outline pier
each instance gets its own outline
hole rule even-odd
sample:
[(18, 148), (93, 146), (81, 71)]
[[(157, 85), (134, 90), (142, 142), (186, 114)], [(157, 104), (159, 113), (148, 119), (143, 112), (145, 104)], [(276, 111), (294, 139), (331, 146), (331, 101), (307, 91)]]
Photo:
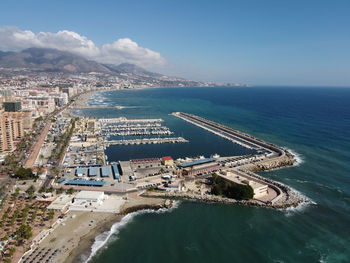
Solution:
[(108, 141), (105, 143), (109, 146), (110, 145), (134, 145), (149, 144), (153, 144), (172, 143), (185, 143), (189, 141), (187, 140), (182, 137), (174, 137), (172, 138), (147, 138), (143, 139), (123, 140), (116, 140)]
[(128, 119), (124, 117), (119, 117), (121, 118), (101, 118), (100, 117), (99, 122), (104, 123), (156, 123), (163, 122), (163, 120), (161, 119)]
[(268, 152), (271, 157), (282, 156), (285, 154), (285, 151), (279, 147), (249, 135), (225, 126), (221, 124), (211, 121), (205, 119), (191, 114), (179, 112), (176, 112), (171, 114), (197, 126), (207, 130), (217, 135), (232, 141), (241, 145), (249, 149), (264, 150)]
[(174, 134), (166, 127), (161, 125), (160, 123), (156, 122), (143, 122), (145, 123), (129, 124), (130, 123), (118, 125), (112, 124), (106, 123), (108, 124), (103, 124), (102, 127), (100, 134), (103, 136), (128, 136), (151, 135), (169, 135)]

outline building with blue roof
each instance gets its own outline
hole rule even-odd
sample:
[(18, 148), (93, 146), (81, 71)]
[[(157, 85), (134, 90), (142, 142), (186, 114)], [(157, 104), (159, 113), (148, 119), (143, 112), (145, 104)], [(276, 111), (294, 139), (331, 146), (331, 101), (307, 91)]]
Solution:
[(204, 159), (200, 159), (195, 161), (189, 162), (178, 164), (178, 167), (182, 168), (186, 168), (194, 166), (208, 163), (213, 162), (217, 160), (216, 158), (206, 158)]
[(91, 167), (87, 170), (89, 171), (88, 174), (89, 177), (96, 177), (98, 174), (98, 168), (96, 167)]
[(85, 175), (86, 175), (86, 169), (84, 168), (76, 168), (75, 173), (76, 176), (81, 177)]
[(66, 185), (83, 186), (89, 186), (94, 187), (94, 186), (98, 187), (102, 187), (106, 182), (102, 181), (90, 180), (76, 179), (72, 179), (74, 180), (70, 180), (64, 184)]
[(111, 164), (113, 174), (113, 178), (116, 180), (120, 180), (121, 179), (119, 169), (119, 164), (113, 164), (112, 166)]
[(101, 177), (110, 177), (111, 175), (111, 170), (110, 166), (104, 166), (102, 167), (101, 168)]
[(67, 179), (65, 178), (59, 178), (57, 181), (58, 185), (59, 184), (65, 181)]

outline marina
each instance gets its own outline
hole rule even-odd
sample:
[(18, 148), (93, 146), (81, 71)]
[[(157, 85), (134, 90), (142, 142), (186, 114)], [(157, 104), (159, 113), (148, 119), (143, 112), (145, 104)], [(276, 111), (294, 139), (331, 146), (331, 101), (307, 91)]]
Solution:
[(153, 144), (172, 143), (186, 143), (189, 141), (181, 137), (173, 137), (171, 138), (146, 138), (142, 139), (126, 140), (114, 140), (108, 141), (107, 140), (106, 145), (110, 146), (111, 145), (130, 145), (149, 144)]
[(103, 136), (128, 136), (151, 135), (169, 135), (174, 134), (167, 127), (163, 126), (158, 122), (141, 122), (136, 124), (123, 123), (125, 124), (116, 125), (110, 124), (110, 123), (102, 125), (100, 135)]
[(158, 123), (163, 122), (163, 119), (128, 119), (124, 117), (121, 117), (117, 118), (101, 118), (100, 117), (99, 122), (104, 123)]

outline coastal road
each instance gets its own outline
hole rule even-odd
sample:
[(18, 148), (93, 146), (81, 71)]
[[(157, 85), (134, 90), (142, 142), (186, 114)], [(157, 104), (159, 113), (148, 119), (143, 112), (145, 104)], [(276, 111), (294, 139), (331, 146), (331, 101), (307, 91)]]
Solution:
[(48, 121), (38, 138), (36, 142), (32, 148), (30, 154), (25, 163), (24, 167), (27, 168), (33, 168), (34, 165), (41, 148), (50, 129), (51, 125), (51, 121)]

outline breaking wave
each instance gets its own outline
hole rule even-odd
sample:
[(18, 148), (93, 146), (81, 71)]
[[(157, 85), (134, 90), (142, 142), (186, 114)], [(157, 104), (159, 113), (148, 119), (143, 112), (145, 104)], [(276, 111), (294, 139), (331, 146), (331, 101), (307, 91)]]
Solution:
[(294, 166), (298, 166), (302, 164), (303, 162), (304, 164), (304, 160), (302, 155), (289, 148), (283, 147), (288, 151), (294, 156), (295, 156), (296, 162), (294, 165)]
[[(138, 215), (150, 213), (157, 213), (157, 214), (170, 212), (175, 209), (179, 207), (180, 203), (180, 201), (174, 201), (174, 202), (171, 208), (162, 208), (158, 210), (147, 209), (143, 210), (142, 210), (128, 214), (121, 219), (122, 220), (118, 222), (114, 224), (113, 224), (110, 230), (100, 234), (100, 235), (96, 236), (95, 240), (91, 247), (91, 251), (90, 255), (86, 261), (84, 262), (89, 262), (101, 249), (109, 247), (108, 246), (109, 241), (111, 241), (116, 240), (116, 236), (120, 231), (123, 228), (131, 222), (132, 222), (134, 218)], [(115, 237), (113, 240), (112, 237)]]

